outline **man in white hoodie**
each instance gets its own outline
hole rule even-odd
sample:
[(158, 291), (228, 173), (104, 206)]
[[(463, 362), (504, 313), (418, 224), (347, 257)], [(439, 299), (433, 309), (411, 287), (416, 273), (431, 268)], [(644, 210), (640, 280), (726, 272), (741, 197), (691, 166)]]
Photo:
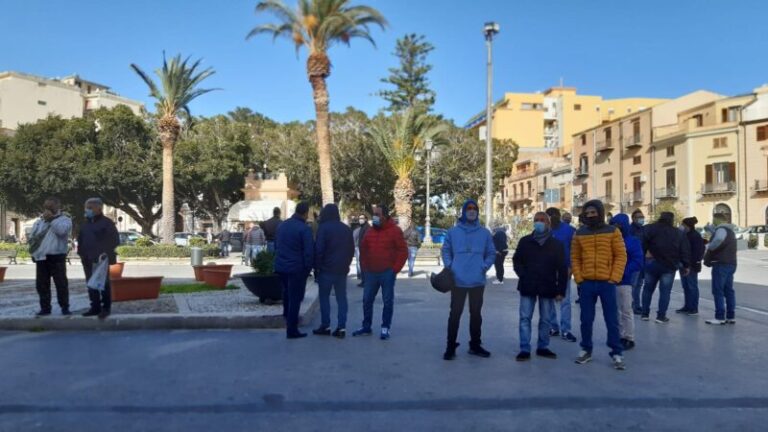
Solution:
[(71, 219), (60, 210), (61, 204), (59, 199), (55, 197), (48, 197), (44, 203), (44, 212), (34, 224), (28, 241), (31, 256), (36, 265), (36, 288), (39, 296), (40, 310), (36, 316), (46, 316), (51, 314), (51, 278), (55, 283), (58, 303), (61, 309), (62, 315), (70, 315), (68, 283), (66, 272), (66, 257), (68, 250), (68, 241), (72, 228)]

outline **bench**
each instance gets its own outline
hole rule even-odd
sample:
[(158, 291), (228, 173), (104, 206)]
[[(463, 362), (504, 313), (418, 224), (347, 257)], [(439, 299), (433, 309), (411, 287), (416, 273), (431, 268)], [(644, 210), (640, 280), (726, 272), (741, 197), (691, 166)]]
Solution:
[(9, 261), (9, 265), (12, 264), (17, 264), (17, 254), (18, 254), (17, 250), (0, 250), (0, 259), (5, 259), (6, 257)]
[(442, 265), (441, 249), (425, 248), (420, 248), (417, 253), (416, 260), (423, 259), (436, 259), (438, 266)]

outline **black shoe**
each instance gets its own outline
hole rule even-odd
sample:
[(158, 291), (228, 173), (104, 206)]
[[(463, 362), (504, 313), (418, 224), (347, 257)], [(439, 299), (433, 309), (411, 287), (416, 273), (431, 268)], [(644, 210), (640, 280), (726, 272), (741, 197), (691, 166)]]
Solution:
[(642, 311), (639, 309), (634, 309), (633, 312), (634, 315), (642, 315)]
[(663, 324), (669, 323), (670, 319), (665, 316), (657, 316), (657, 317), (655, 320), (656, 323)]
[(644, 321), (649, 321), (649, 315), (645, 314), (641, 314), (641, 320)]
[(547, 358), (552, 359), (556, 359), (557, 355), (553, 352), (550, 350), (546, 348), (542, 349), (537, 349), (536, 351), (536, 355), (538, 356)]
[(577, 338), (571, 333), (569, 332), (567, 332), (562, 334), (561, 338), (566, 341), (571, 342), (577, 342)]
[(624, 351), (628, 351), (634, 348), (636, 344), (635, 343), (634, 341), (626, 339), (622, 339), (621, 341), (623, 348)]
[(330, 336), (331, 332), (330, 328), (326, 327), (320, 327), (316, 329), (314, 329), (312, 333), (315, 335), (322, 336)]
[(479, 345), (471, 346), (468, 352), (469, 354), (484, 358), (487, 358), (491, 356), (491, 353), (483, 348), (483, 347)]
[(287, 337), (287, 339), (298, 339), (307, 337), (307, 334), (305, 333), (298, 332), (296, 333), (288, 334)]
[(357, 284), (357, 287), (363, 288), (364, 287), (364, 283), (360, 282), (362, 283)]
[(456, 355), (456, 348), (461, 344), (457, 343), (453, 343), (448, 345), (445, 352), (443, 356), (443, 359), (449, 361), (454, 359)]
[(522, 351), (516, 356), (516, 361), (521, 362), (530, 360), (531, 356), (530, 352)]
[(345, 328), (337, 328), (332, 334), (332, 336), (340, 339), (344, 339), (346, 335), (346, 331)]
[(90, 309), (89, 310), (81, 315), (84, 317), (91, 317), (98, 316), (101, 312), (101, 311)]
[(686, 308), (679, 308), (681, 309), (677, 309), (675, 312), (679, 314), (683, 313), (687, 313), (690, 311)]
[(64, 316), (68, 316), (72, 315), (71, 310), (70, 312), (69, 308), (64, 308), (63, 310), (62, 308), (61, 315)]
[(110, 316), (111, 312), (111, 310), (105, 309), (98, 314), (98, 318), (102, 320), (105, 319)]
[(559, 330), (557, 330), (551, 329), (549, 333), (551, 337), (556, 337), (560, 336), (560, 334)]
[(51, 311), (49, 310), (40, 310), (34, 315), (38, 317), (47, 316), (51, 315)]
[(688, 316), (697, 316), (699, 314), (698, 310), (690, 310), (686, 312)]

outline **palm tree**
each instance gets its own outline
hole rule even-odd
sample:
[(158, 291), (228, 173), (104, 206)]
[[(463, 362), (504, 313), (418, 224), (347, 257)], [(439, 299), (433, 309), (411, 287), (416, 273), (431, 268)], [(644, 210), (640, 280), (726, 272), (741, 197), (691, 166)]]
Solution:
[(156, 114), (158, 118), (157, 128), (162, 146), (163, 175), (162, 198), (162, 214), (160, 228), (163, 243), (170, 244), (174, 243), (175, 219), (173, 158), (173, 150), (179, 136), (181, 128), (180, 116), (190, 120), (189, 103), (196, 98), (215, 89), (203, 89), (197, 88), (201, 82), (216, 72), (211, 68), (199, 70), (201, 59), (190, 64), (189, 56), (183, 60), (179, 54), (167, 61), (163, 52), (163, 67), (154, 71), (160, 81), (160, 88), (137, 64), (130, 64), (132, 68), (148, 86), (150, 91), (149, 95), (156, 100)]
[(308, 50), (307, 74), (312, 87), (316, 114), (317, 151), (323, 204), (334, 203), (333, 184), (331, 165), (331, 148), (329, 106), (329, 97), (326, 81), (331, 72), (331, 63), (327, 53), (328, 49), (335, 44), (341, 42), (348, 45), (352, 38), (362, 38), (376, 45), (370, 34), (370, 24), (379, 25), (383, 30), (387, 23), (378, 10), (367, 6), (351, 6), (349, 0), (299, 0), (295, 11), (290, 8), (281, 0), (263, 0), (256, 5), (256, 12), (270, 12), (277, 18), (279, 22), (260, 25), (250, 31), (247, 38), (262, 34), (272, 35), (274, 40), (280, 36), (291, 38), (297, 51), (304, 45)]
[(394, 189), (395, 208), (401, 228), (405, 229), (410, 226), (412, 217), (412, 201), (415, 190), (414, 184), (411, 177), (416, 167), (417, 155), (424, 150), (427, 139), (439, 141), (447, 129), (446, 125), (426, 113), (423, 108), (409, 108), (399, 113), (395, 113), (388, 118), (381, 115), (375, 120), (370, 132), (372, 139), (384, 156), (397, 178)]

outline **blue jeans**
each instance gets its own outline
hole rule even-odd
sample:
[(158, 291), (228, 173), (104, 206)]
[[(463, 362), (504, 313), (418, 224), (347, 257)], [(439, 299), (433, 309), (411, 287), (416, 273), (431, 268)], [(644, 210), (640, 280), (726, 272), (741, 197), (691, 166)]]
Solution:
[(620, 339), (620, 333), (618, 319), (618, 311), (616, 286), (606, 281), (584, 281), (581, 285), (580, 305), (581, 331), (581, 346), (583, 350), (591, 353), (593, 348), (592, 338), (593, 328), (593, 324), (596, 312), (595, 305), (599, 297), (607, 330), (607, 346), (611, 348), (611, 355), (621, 354), (623, 349)]
[(538, 336), (537, 345), (537, 349), (544, 349), (548, 348), (550, 339), (549, 333), (550, 329), (550, 324), (549, 320), (554, 312), (555, 304), (554, 299), (550, 298), (523, 296), (521, 294), (519, 311), (520, 321), (519, 327), (520, 347), (521, 351), (531, 353), (531, 325), (535, 306), (538, 298), (539, 308)]
[(632, 308), (634, 312), (642, 312), (642, 303), (641, 294), (644, 281), (644, 269), (638, 272), (638, 275), (633, 282), (632, 287)]
[[(566, 291), (564, 298), (559, 302), (553, 300), (553, 306), (550, 310), (549, 317), (549, 322), (552, 329), (557, 331), (561, 331), (563, 334), (571, 332), (572, 326), (571, 321), (572, 317), (571, 304), (571, 281), (569, 276)], [(558, 325), (557, 312), (558, 302), (560, 309), (560, 322)]]
[(319, 291), (319, 300), (321, 312), (321, 327), (326, 328), (330, 328), (330, 296), (332, 288), (335, 292), (335, 295), (338, 308), (338, 328), (346, 328), (346, 324), (348, 308), (347, 293), (346, 295), (347, 274), (336, 274), (324, 272), (320, 272), (318, 279)]
[(414, 272), (414, 268), (416, 256), (418, 251), (418, 247), (412, 246), (408, 246), (408, 260), (409, 276), (412, 276)]
[(730, 264), (713, 264), (712, 269), (712, 292), (715, 305), (715, 319), (723, 320), (724, 319), (735, 319), (735, 293), (733, 285), (735, 270), (736, 272), (736, 265)]
[(279, 274), (282, 286), (283, 302), (283, 313), (286, 323), (286, 331), (289, 336), (299, 333), (298, 329), (300, 308), (302, 302), (304, 298), (307, 278), (307, 274), (303, 272), (298, 273), (283, 273)]
[(394, 288), (396, 277), (394, 270), (390, 269), (383, 272), (365, 272), (364, 277), (364, 285), (363, 308), (364, 316), (362, 328), (366, 330), (370, 330), (372, 325), (373, 305), (380, 288), (382, 292), (383, 307), (382, 318), (382, 328), (390, 328), (393, 314), (394, 292)]
[(699, 299), (698, 274), (697, 272), (690, 271), (687, 276), (683, 276), (681, 271), (681, 281), (684, 294), (684, 308), (688, 311), (698, 311)]
[(221, 249), (221, 256), (224, 257), (228, 257), (229, 255), (229, 250), (230, 242), (228, 241), (222, 241), (220, 245)]
[(659, 287), (660, 295), (658, 304), (657, 317), (665, 317), (666, 315), (670, 300), (671, 292), (675, 276), (675, 270), (665, 267), (654, 260), (650, 260), (645, 267), (644, 284), (642, 294), (642, 315), (649, 315), (653, 294), (658, 283)]
[(274, 241), (268, 241), (267, 244), (267, 251), (271, 252), (269, 253), (274, 253), (276, 250)]
[(359, 247), (355, 247), (355, 255), (356, 269), (356, 273), (357, 279), (361, 279), (362, 275), (361, 267), (360, 262), (360, 251)]

